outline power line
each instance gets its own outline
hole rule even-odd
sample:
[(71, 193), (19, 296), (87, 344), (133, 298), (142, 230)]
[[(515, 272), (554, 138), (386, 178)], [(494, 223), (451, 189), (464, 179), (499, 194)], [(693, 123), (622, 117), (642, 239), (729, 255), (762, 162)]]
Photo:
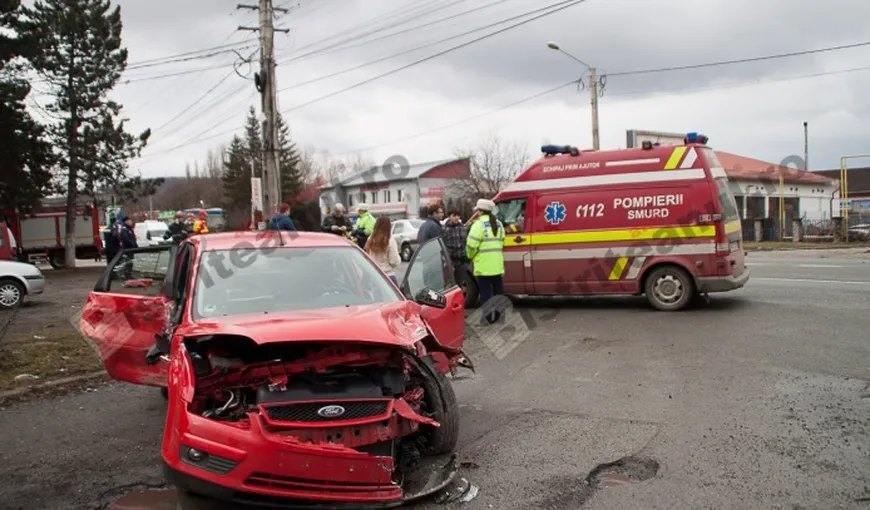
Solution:
[(680, 93), (703, 92), (736, 88), (740, 88), (755, 85), (762, 85), (773, 83), (789, 82), (828, 76), (854, 73), (859, 72), (870, 71), (870, 66), (859, 67), (832, 71), (828, 71), (794, 76), (766, 79), (761, 78), (753, 80), (748, 80), (734, 83), (715, 85), (704, 87), (693, 87), (673, 89), (634, 90), (609, 94), (609, 97), (618, 96), (649, 95), (668, 95)]
[(801, 56), (861, 47), (870, 45), (870, 41), (858, 43), (808, 50), (739, 59), (720, 61), (689, 65), (668, 67), (611, 73), (607, 73), (608, 77), (658, 73), (721, 66), (777, 59), (797, 56)]
[(232, 51), (232, 48), (236, 48), (258, 42), (256, 38), (231, 43), (223, 44), (208, 48), (186, 52), (183, 53), (150, 59), (128, 64), (127, 69), (136, 68), (157, 62), (188, 57), (204, 53), (208, 53), (221, 50), (221, 52)]
[(427, 28), (445, 21), (448, 21), (469, 14), (483, 10), (510, 1), (508, 0), (497, 0), (497, 1), (436, 20), (420, 25), (371, 39), (347, 46), (335, 48), (335, 46), (340, 46), (341, 43), (318, 50), (312, 51), (285, 61), (282, 63), (290, 63), (299, 61), (311, 56), (320, 56), (358, 47), (400, 35), (410, 32)]
[(399, 72), (473, 44), (550, 15), (582, 3), (587, 0), (569, 0), (550, 5), (549, 8), (558, 7), (528, 19), (513, 24), (509, 26), (465, 42), (402, 66), (359, 82), (339, 90), (314, 99), (293, 107), (281, 113), (283, 115), (296, 110), (338, 95), (372, 82)]
[[(389, 71), (342, 89), (301, 104), (281, 112), (282, 116), (290, 112), (329, 98), (409, 68), (444, 55), (523, 25), (581, 3), (587, 0), (564, 0), (548, 6), (551, 10), (501, 29), (460, 44)], [(230, 133), (237, 130), (233, 128), (207, 137), (201, 137), (176, 146), (160, 153), (168, 153), (193, 143), (197, 143)], [(218, 126), (213, 126), (210, 130)]]
[[(205, 92), (191, 104), (162, 125), (154, 130), (154, 131), (158, 132), (179, 118), (198, 104), (234, 74), (238, 74), (238, 66), (234, 64), (234, 68), (221, 79), (213, 86)], [(256, 50), (248, 56), (248, 59), (244, 62), (250, 62), (250, 59), (256, 54)]]
[[(696, 87), (682, 89), (640, 90), (609, 94), (609, 97), (637, 95), (668, 95), (689, 92), (697, 92), (719, 90), (780, 82), (788, 82), (842, 74), (866, 71), (870, 71), (870, 66), (801, 75), (767, 80), (762, 79), (732, 84), (718, 85), (700, 88)], [(579, 82), (576, 79), (557, 86), (520, 99), (516, 101), (452, 123), (444, 125), (406, 137), (344, 152), (337, 154), (339, 156), (375, 149), (418, 138), (476, 120), (511, 108), (558, 91)], [(143, 159), (170, 152), (187, 145), (225, 134), (221, 133), (213, 136), (184, 143), (170, 150), (143, 157)]]
[(335, 156), (342, 156), (374, 149), (399, 143), (414, 139), (447, 129), (455, 127), (478, 119), (531, 101), (558, 91), (574, 84), (578, 83), (578, 80), (573, 80), (523, 98), (513, 102), (461, 120), (399, 139), (349, 151), (337, 154)]
[[(385, 21), (400, 14), (405, 16), (398, 21), (390, 25), (371, 28), (366, 32), (347, 38), (327, 47), (327, 49), (388, 29), (393, 28), (409, 21), (431, 13), (431, 3), (429, 6), (417, 4), (397, 9), (389, 12), (379, 17), (333, 35), (302, 46), (294, 51), (290, 52), (284, 56), (292, 55), (297, 52), (354, 32), (362, 29), (371, 27), (372, 24)], [(451, 6), (451, 1), (454, 5), (468, 0), (448, 0), (448, 4), (440, 6), (434, 7), (435, 10)], [(287, 63), (289, 61), (279, 60), (279, 64)], [(400, 11), (409, 11), (404, 13)], [(419, 7), (423, 7), (422, 11)]]
[[(696, 87), (691, 88), (660, 90), (639, 90), (610, 94), (608, 97), (638, 95), (665, 95), (682, 94), (688, 92), (702, 92), (766, 84), (770, 83), (795, 81), (820, 77), (866, 71), (870, 71), (870, 66), (824, 72), (766, 80), (762, 79), (732, 84), (717, 85), (700, 88)], [(381, 143), (336, 154), (336, 157), (375, 149), (418, 138), (473, 121), (553, 93), (578, 82), (578, 79), (568, 82), (485, 112), (403, 138)]]
[[(349, 68), (288, 86), (277, 90), (281, 92), (313, 83), (319, 81), (337, 76), (382, 62), (407, 54), (411, 53), (455, 39), (456, 39), (512, 21), (552, 8), (552, 6), (533, 10), (480, 27), (458, 34), (406, 50)], [(561, 3), (569, 3), (573, 0), (566, 0)]]
[(150, 81), (198, 73), (211, 70), (224, 69), (233, 65), (232, 63), (225, 63), (223, 64), (181, 71), (150, 76), (132, 78), (124, 80), (119, 80), (118, 84), (128, 84), (146, 81)]

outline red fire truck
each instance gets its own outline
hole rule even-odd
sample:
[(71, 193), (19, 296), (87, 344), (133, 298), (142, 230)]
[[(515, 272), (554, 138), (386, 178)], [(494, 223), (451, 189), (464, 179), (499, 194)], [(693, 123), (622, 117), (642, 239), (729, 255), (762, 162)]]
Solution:
[[(23, 211), (15, 209), (3, 211), (6, 227), (0, 229), (0, 259), (34, 263), (45, 258), (53, 268), (58, 269), (65, 267), (66, 207), (42, 207), (29, 211)], [(76, 214), (75, 242), (77, 259), (98, 259), (102, 248), (99, 230), (100, 222), (98, 210), (92, 206), (84, 206), (77, 209)]]

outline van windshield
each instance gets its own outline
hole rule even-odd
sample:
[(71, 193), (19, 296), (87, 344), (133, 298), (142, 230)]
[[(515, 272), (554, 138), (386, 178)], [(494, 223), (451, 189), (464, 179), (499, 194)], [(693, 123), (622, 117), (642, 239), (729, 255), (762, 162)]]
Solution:
[(727, 178), (717, 178), (715, 180), (717, 187), (719, 200), (722, 205), (723, 212), (726, 221), (736, 220), (740, 218), (736, 200), (729, 187)]

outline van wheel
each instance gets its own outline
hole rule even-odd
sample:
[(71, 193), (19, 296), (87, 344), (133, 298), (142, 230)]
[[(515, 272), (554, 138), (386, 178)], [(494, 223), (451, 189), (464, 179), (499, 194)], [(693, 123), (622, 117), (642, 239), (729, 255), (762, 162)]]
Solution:
[(675, 266), (664, 266), (653, 270), (645, 280), (645, 293), (650, 303), (657, 309), (665, 311), (680, 311), (689, 305), (696, 294), (693, 279), (682, 269)]
[(457, 283), (462, 290), (466, 309), (473, 309), (477, 307), (479, 299), (479, 291), (477, 283), (473, 275), (468, 270), (463, 270), (459, 272)]
[(403, 243), (401, 247), (401, 253), (400, 253), (402, 261), (406, 262), (410, 261), (412, 254), (411, 247), (409, 243)]

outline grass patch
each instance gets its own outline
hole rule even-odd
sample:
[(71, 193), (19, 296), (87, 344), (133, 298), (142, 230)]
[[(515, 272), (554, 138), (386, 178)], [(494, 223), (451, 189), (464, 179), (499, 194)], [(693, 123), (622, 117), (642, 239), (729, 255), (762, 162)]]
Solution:
[[(104, 368), (101, 360), (90, 344), (76, 330), (66, 329), (62, 331), (45, 333), (43, 338), (26, 337), (12, 341), (0, 343), (0, 391), (8, 390), (30, 385), (42, 383), (57, 379), (98, 371)], [(15, 377), (21, 374), (35, 374), (40, 379), (29, 379), (15, 382)]]
[(836, 249), (861, 248), (865, 248), (870, 249), (870, 244), (866, 243), (838, 243), (786, 242), (771, 241), (765, 242), (758, 242), (744, 241), (744, 248), (748, 251), (790, 250)]

